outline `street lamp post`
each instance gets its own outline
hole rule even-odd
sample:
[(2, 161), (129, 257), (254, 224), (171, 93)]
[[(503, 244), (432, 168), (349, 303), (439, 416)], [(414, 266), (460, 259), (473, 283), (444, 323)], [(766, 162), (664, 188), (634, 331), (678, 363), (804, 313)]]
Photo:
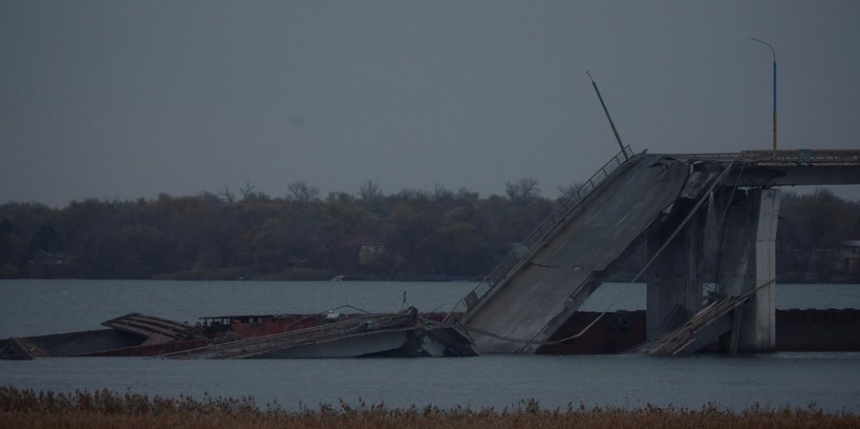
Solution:
[(772, 52), (773, 58), (773, 158), (776, 158), (777, 144), (777, 65), (775, 51), (772, 45), (762, 40), (751, 37), (751, 40), (761, 43), (769, 47)]

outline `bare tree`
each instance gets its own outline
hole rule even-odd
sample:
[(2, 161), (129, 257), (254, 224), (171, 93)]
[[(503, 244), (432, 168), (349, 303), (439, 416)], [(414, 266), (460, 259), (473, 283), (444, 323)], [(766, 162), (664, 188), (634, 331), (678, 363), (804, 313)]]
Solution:
[(230, 189), (228, 185), (224, 185), (224, 186), (223, 190), (219, 193), (219, 196), (223, 198), (226, 202), (231, 203), (235, 201), (235, 195)]
[(540, 196), (540, 191), (537, 180), (533, 178), (521, 178), (516, 182), (506, 182), (506, 193), (510, 200), (522, 206), (526, 206), (531, 201)]
[(461, 187), (458, 192), (457, 194), (457, 198), (461, 200), (476, 200), (479, 198), (479, 194), (477, 192), (473, 192), (469, 191), (466, 187)]
[(240, 188), (240, 192), (242, 195), (243, 200), (244, 200), (255, 197), (256, 196), (256, 192), (254, 192), (255, 186), (248, 181), (247, 181), (244, 187)]
[(288, 189), (291, 194), (286, 198), (303, 203), (307, 203), (318, 200), (319, 190), (315, 187), (311, 186), (304, 180), (298, 180), (288, 185)]
[(558, 188), (560, 194), (557, 201), (562, 202), (566, 201), (575, 195), (582, 186), (582, 182), (576, 182), (566, 186), (559, 185)]
[(359, 189), (359, 194), (361, 198), (365, 201), (373, 201), (378, 199), (382, 197), (382, 191), (380, 187), (377, 183), (372, 180), (368, 180), (368, 181), (362, 184)]
[(355, 195), (345, 192), (329, 192), (326, 198), (327, 202), (335, 202), (335, 201), (343, 203), (352, 203), (355, 199)]
[(432, 195), (428, 192), (423, 190), (412, 188), (404, 188), (397, 192), (394, 196), (399, 200), (422, 199), (429, 199)]
[(454, 195), (453, 191), (452, 191), (443, 185), (437, 182), (435, 185), (433, 192), (433, 199), (437, 201), (444, 200), (448, 200), (453, 199)]

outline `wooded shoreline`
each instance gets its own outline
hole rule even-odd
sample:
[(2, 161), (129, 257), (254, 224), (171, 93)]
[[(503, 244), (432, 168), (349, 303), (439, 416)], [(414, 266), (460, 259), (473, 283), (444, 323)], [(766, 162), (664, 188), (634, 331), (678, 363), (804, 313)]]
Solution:
[[(455, 193), (439, 187), (432, 192), (408, 190), (385, 196), (378, 188), (365, 186), (360, 194), (333, 193), (323, 200), (314, 194), (297, 192), (287, 198), (273, 198), (260, 193), (244, 192), (241, 199), (208, 193), (178, 198), (163, 194), (153, 200), (120, 201), (98, 200), (75, 201), (62, 208), (52, 208), (36, 203), (8, 203), (0, 205), (0, 278), (168, 279), (173, 280), (329, 280), (334, 278), (414, 281), (479, 280), (556, 208), (561, 201), (542, 198), (532, 182), (510, 185), (508, 195), (483, 198), (464, 189)], [(860, 202), (846, 201), (823, 189), (807, 196), (783, 192), (777, 241), (777, 280), (782, 283), (860, 283), (860, 246), (852, 248), (846, 244), (860, 240)], [(621, 267), (634, 273), (642, 261), (634, 258)]]

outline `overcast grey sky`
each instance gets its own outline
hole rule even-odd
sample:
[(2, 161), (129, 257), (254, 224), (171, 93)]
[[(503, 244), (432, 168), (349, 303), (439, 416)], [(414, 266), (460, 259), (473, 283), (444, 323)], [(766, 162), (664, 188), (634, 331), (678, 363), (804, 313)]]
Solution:
[(720, 152), (771, 148), (771, 52), (749, 36), (769, 41), (776, 49), (779, 68), (779, 138), (781, 148), (857, 149), (860, 95), (860, 1), (460, 1), (33, 1), (1, 0), (0, 5), (0, 201), (38, 201), (55, 207), (86, 198), (153, 198), (163, 191), (175, 196), (251, 185), (273, 197), (285, 197), (289, 183), (302, 178), (323, 191), (354, 192), (370, 178), (388, 194), (406, 188), (432, 189), (437, 183), (455, 190), (463, 186), (484, 196), (504, 193), (504, 182), (530, 176), (538, 180), (545, 196), (557, 196), (557, 187), (585, 179), (619, 150), (585, 72), (594, 74), (623, 139), (638, 152)]

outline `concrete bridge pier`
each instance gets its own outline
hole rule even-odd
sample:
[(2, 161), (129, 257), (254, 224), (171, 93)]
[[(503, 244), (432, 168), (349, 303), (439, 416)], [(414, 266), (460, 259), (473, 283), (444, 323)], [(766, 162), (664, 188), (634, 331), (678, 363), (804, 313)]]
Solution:
[[(762, 351), (774, 351), (776, 343), (775, 323), (776, 265), (776, 240), (780, 201), (780, 194), (778, 189), (760, 190), (758, 225), (756, 239), (756, 281), (754, 285), (758, 289), (750, 305), (754, 306), (755, 320), (751, 316), (746, 324), (742, 324), (741, 343), (744, 348)], [(743, 329), (747, 331), (746, 336)]]
[[(648, 231), (648, 254), (652, 261), (647, 279), (646, 307), (647, 311), (646, 334), (648, 342), (665, 339), (665, 335), (689, 323), (692, 317), (705, 307), (704, 282), (713, 277), (716, 282), (715, 298), (739, 297), (750, 292), (754, 292), (748, 302), (730, 312), (697, 317), (701, 326), (695, 329), (695, 340), (687, 344), (681, 343), (679, 350), (694, 351), (721, 338), (725, 348), (742, 351), (772, 351), (775, 347), (775, 243), (779, 204), (779, 192), (771, 189), (735, 190), (724, 188), (717, 192), (710, 210), (698, 210), (680, 230), (675, 230), (690, 210), (691, 201), (679, 200), (673, 211), (674, 215)], [(725, 220), (718, 226), (715, 220), (725, 214)], [(674, 233), (674, 239), (665, 244)]]
[(778, 220), (780, 195), (777, 189), (754, 189), (748, 191), (745, 196), (732, 202), (728, 209), (717, 275), (717, 291), (724, 296), (737, 296), (755, 290), (749, 302), (740, 307), (740, 328), (738, 334), (738, 351), (773, 351), (776, 343), (775, 334), (775, 280), (776, 276), (775, 253), (775, 244)]

